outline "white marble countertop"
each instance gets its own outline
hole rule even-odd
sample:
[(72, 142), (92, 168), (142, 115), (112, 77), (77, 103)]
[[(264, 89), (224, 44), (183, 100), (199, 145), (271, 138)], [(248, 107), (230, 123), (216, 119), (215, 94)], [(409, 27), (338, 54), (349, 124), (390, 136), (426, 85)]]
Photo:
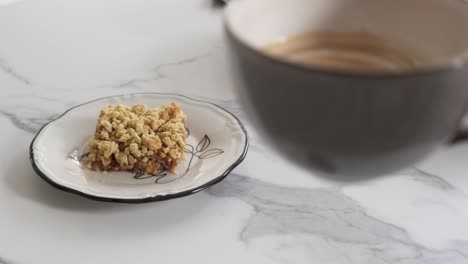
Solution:
[(54, 189), (35, 174), (29, 164), (28, 149), (31, 139), (40, 126), (74, 105), (103, 96), (137, 92), (172, 92), (202, 98), (218, 103), (245, 119), (232, 91), (228, 78), (221, 23), (221, 10), (212, 7), (208, 0), (86, 0), (74, 1), (52, 0), (0, 0), (0, 145), (0, 264), (165, 263), (264, 263), (401, 264), (468, 263), (468, 143), (441, 150), (424, 163), (399, 173), (370, 181), (339, 183), (320, 178), (289, 163), (272, 151), (268, 144), (261, 140), (251, 125), (247, 123), (251, 138), (251, 148), (246, 160), (222, 183), (195, 195), (165, 202), (135, 205), (100, 203)]

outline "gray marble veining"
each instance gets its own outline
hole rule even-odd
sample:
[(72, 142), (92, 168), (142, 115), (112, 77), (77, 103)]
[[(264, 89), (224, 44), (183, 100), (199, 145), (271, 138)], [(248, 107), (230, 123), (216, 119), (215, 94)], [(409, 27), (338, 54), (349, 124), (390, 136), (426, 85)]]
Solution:
[(134, 78), (132, 79), (124, 81), (111, 86), (114, 87), (112, 88), (119, 89), (137, 88), (141, 85), (149, 83), (149, 82), (158, 80), (158, 78), (147, 79), (143, 78)]
[(439, 176), (429, 173), (417, 168), (413, 168), (413, 169), (402, 172), (403, 175), (406, 175), (412, 178), (413, 180), (432, 187), (447, 191), (455, 190), (457, 188), (451, 184), (451, 183)]
[(210, 51), (199, 55), (191, 56), (192, 57), (182, 59), (177, 61), (166, 63), (161, 64), (156, 66), (153, 70), (156, 74), (156, 79), (165, 78), (166, 76), (164, 72), (164, 70), (168, 69), (169, 68), (176, 67), (197, 62), (202, 59), (209, 57), (212, 53), (212, 51)]
[(21, 74), (17, 71), (10, 65), (8, 63), (6, 60), (0, 58), (0, 70), (14, 79), (20, 82), (25, 85), (30, 85), (31, 83), (31, 81), (23, 75)]
[(36, 133), (43, 125), (52, 120), (57, 116), (55, 115), (50, 116), (46, 117), (27, 117), (16, 114), (16, 113), (3, 110), (0, 110), (0, 115), (5, 117), (9, 119), (14, 126), (19, 129), (29, 133)]
[(237, 175), (232, 175), (219, 185), (210, 189), (209, 193), (214, 196), (235, 198), (243, 201), (253, 207), (255, 212), (247, 222), (239, 237), (242, 241), (247, 242), (263, 236), (292, 234), (296, 236), (301, 236), (303, 240), (312, 240), (318, 238), (339, 252), (346, 255), (345, 261), (338, 263), (363, 263), (358, 261), (359, 256), (354, 253), (346, 253), (349, 247), (353, 248), (354, 252), (360, 252), (368, 257), (365, 263), (412, 264), (443, 263), (468, 263), (468, 257), (466, 253), (468, 249), (468, 241), (459, 241), (446, 250), (433, 250), (417, 243), (410, 238), (406, 230), (370, 216), (365, 211), (360, 205), (337, 190), (323, 189), (306, 189), (281, 187), (262, 182), (245, 176)]
[(152, 75), (145, 78), (138, 77), (127, 80), (122, 81), (115, 84), (109, 86), (116, 89), (137, 89), (149, 83), (163, 79), (167, 77), (165, 70), (172, 68), (194, 63), (195, 63), (212, 55), (212, 50), (201, 54), (192, 56), (171, 62), (163, 63), (156, 66), (152, 69)]

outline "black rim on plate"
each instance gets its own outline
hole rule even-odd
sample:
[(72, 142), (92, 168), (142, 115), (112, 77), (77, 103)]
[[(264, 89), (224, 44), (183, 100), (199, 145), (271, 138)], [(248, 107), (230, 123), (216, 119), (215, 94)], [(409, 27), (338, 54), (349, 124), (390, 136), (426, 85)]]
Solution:
[[(57, 189), (67, 192), (76, 194), (93, 200), (106, 202), (127, 203), (144, 203), (168, 200), (171, 199), (178, 198), (194, 194), (218, 183), (224, 179), (227, 175), (245, 159), (249, 145), (249, 139), (246, 128), (236, 116), (227, 110), (216, 104), (209, 102), (188, 97), (180, 94), (164, 93), (134, 93), (130, 94), (118, 95), (103, 97), (77, 105), (67, 110), (56, 118), (42, 126), (33, 139), (30, 145), (30, 160), (33, 170), (44, 180)], [(76, 108), (101, 100), (119, 97), (137, 95), (163, 95), (179, 97), (198, 102), (209, 104), (222, 110), (232, 116), (238, 123), (246, 138), (244, 148), (239, 158), (220, 175), (210, 181), (192, 189), (176, 193), (164, 195), (158, 195), (150, 197), (130, 199), (124, 198), (112, 198), (97, 196), (90, 194), (59, 184), (48, 177), (44, 172), (40, 170), (35, 161), (33, 146), (37, 138), (45, 127), (66, 115), (70, 111)]]

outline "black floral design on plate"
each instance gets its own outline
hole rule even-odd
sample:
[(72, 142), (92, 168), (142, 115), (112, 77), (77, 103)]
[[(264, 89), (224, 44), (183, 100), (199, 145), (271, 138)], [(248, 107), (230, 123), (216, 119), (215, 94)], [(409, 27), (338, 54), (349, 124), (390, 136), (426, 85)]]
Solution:
[[(140, 172), (137, 172), (133, 178), (139, 180), (151, 178), (155, 177), (155, 183), (159, 184), (163, 184), (171, 182), (179, 179), (185, 176), (191, 168), (194, 158), (202, 159), (206, 159), (213, 158), (220, 155), (224, 153), (223, 149), (215, 148), (208, 149), (211, 144), (211, 140), (208, 135), (205, 134), (203, 138), (200, 140), (196, 146), (190, 144), (186, 144), (185, 153), (189, 154), (189, 161), (186, 169), (184, 173), (178, 177), (165, 171), (162, 171), (155, 175), (147, 175)], [(190, 134), (189, 129), (186, 129), (187, 133), (187, 138)]]
[[(169, 174), (165, 171), (162, 171), (155, 175), (149, 175), (139, 172), (137, 172), (133, 178), (137, 180), (141, 180), (155, 177), (155, 183), (163, 183), (161, 180), (162, 180)], [(163, 181), (165, 182), (164, 183), (170, 182), (173, 180), (169, 180), (171, 181)]]
[(90, 153), (88, 152), (87, 152), (83, 154), (78, 158), (79, 163), (80, 161), (81, 163), (83, 159), (88, 158), (88, 157)]
[(89, 156), (89, 152), (87, 152), (83, 154), (80, 155), (78, 149), (74, 149), (72, 152), (67, 155), (67, 159), (73, 162), (78, 165), (79, 165), (83, 164), (81, 162)]

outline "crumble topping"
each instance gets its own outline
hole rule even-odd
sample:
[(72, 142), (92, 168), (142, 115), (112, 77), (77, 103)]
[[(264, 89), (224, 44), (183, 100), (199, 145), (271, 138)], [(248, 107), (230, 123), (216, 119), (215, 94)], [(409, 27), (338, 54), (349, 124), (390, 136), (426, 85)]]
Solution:
[(110, 105), (101, 110), (97, 123), (94, 137), (88, 142), (89, 154), (85, 164), (88, 168), (100, 171), (117, 170), (136, 171), (148, 174), (154, 175), (163, 170), (174, 171), (179, 162), (184, 159), (184, 153), (186, 141), (186, 131), (185, 126), (186, 116), (178, 104), (173, 103), (156, 108), (150, 108), (143, 104), (135, 105), (131, 107), (120, 105), (114, 107)]

